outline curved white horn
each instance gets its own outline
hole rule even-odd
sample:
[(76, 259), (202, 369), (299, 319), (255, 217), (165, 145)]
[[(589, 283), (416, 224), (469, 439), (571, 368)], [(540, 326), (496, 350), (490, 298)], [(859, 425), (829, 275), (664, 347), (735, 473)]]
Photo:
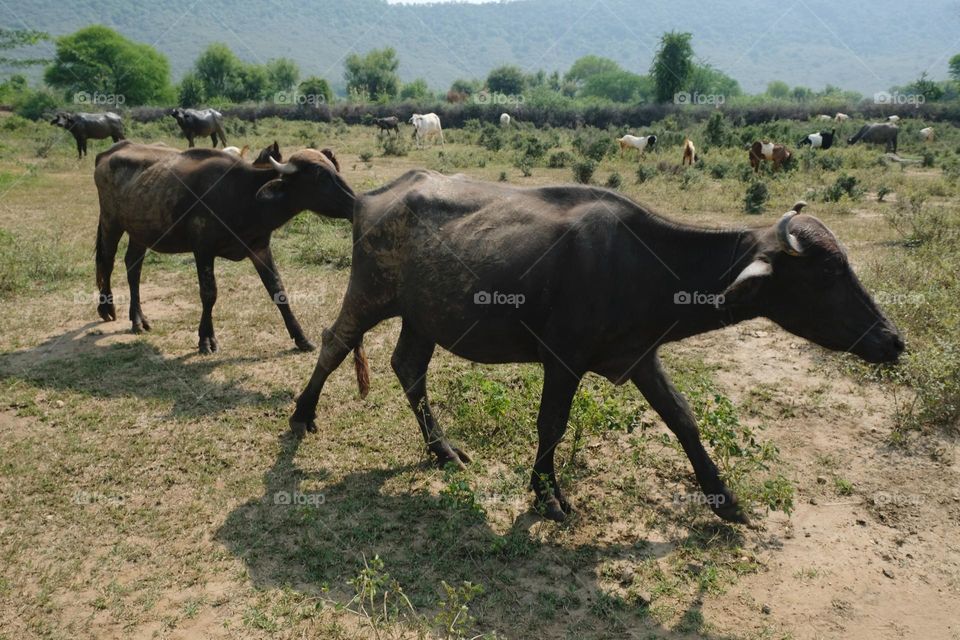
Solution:
[(269, 159), (275, 170), (279, 173), (284, 175), (288, 175), (296, 173), (298, 169), (297, 166), (290, 163), (283, 163), (277, 162), (271, 155)]
[(792, 210), (783, 215), (777, 225), (777, 236), (781, 249), (789, 255), (796, 256), (800, 256), (803, 251), (802, 246), (796, 236), (789, 232), (789, 224), (792, 219), (805, 204), (804, 202), (798, 202)]

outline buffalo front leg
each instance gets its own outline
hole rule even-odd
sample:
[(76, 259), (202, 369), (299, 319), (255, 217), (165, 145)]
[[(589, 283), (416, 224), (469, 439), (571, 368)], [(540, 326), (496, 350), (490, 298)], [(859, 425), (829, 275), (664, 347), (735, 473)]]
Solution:
[(632, 376), (632, 381), (678, 439), (692, 465), (698, 482), (710, 506), (719, 517), (730, 522), (747, 523), (748, 519), (741, 509), (734, 494), (729, 490), (719, 475), (719, 471), (701, 442), (695, 418), (686, 400), (674, 387), (663, 369), (658, 357), (654, 355), (640, 363)]
[[(295, 411), (289, 420), (290, 427), (294, 434), (302, 437), (307, 432), (317, 432), (317, 427), (315, 421), (317, 404), (326, 380), (329, 376), (342, 362), (351, 350), (355, 350), (355, 363), (359, 379), (362, 368), (366, 376), (366, 361), (362, 351), (362, 337), (367, 330), (376, 324), (378, 319), (371, 322), (359, 322), (355, 307), (351, 301), (348, 288), (348, 295), (337, 319), (331, 327), (323, 331), (321, 347), (315, 368), (307, 385), (297, 399)], [(361, 383), (361, 393), (367, 392)]]
[(572, 373), (562, 362), (554, 359), (544, 361), (544, 383), (537, 422), (538, 438), (538, 447), (531, 480), (531, 487), (536, 494), (537, 510), (548, 519), (561, 522), (572, 509), (560, 490), (556, 475), (554, 459), (555, 451), (565, 432), (573, 399), (581, 379), (581, 375)]
[(275, 264), (270, 247), (252, 252), (250, 257), (267, 291), (278, 308), (281, 314), (287, 330), (299, 350), (304, 351), (312, 351), (316, 348), (306, 337), (291, 309), (281, 278)]
[(146, 246), (138, 243), (131, 239), (125, 255), (125, 263), (130, 294), (130, 305), (129, 314), (133, 332), (138, 334), (144, 331), (150, 331), (151, 327), (141, 309), (140, 291), (139, 287), (143, 260), (146, 253)]
[(217, 288), (214, 271), (214, 256), (210, 255), (195, 253), (202, 307), (202, 313), (199, 328), (199, 353), (208, 354), (218, 351), (219, 347), (215, 336), (212, 318), (212, 313), (217, 297)]
[(464, 468), (466, 463), (470, 462), (469, 456), (449, 443), (433, 414), (428, 401), (426, 389), (426, 373), (435, 348), (435, 343), (418, 335), (405, 322), (391, 360), (392, 367), (402, 387), (416, 418), (428, 450), (433, 454), (441, 468), (451, 463), (460, 468)]

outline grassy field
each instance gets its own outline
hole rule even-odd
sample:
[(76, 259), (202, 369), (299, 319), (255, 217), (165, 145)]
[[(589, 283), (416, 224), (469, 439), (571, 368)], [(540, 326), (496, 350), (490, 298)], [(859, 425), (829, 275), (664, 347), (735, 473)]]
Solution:
[[(635, 389), (588, 376), (576, 398), (570, 428), (557, 457), (576, 514), (562, 525), (542, 521), (530, 511), (529, 476), (542, 374), (537, 366), (480, 366), (438, 352), (428, 381), (441, 424), (475, 459), (465, 472), (433, 468), (389, 363), (400, 322), (385, 322), (364, 339), (372, 370), (372, 392), (360, 401), (351, 369), (338, 370), (328, 381), (318, 409), (319, 432), (299, 442), (286, 432), (292, 402), (313, 368), (316, 355), (296, 352), (251, 264), (218, 261), (217, 355), (195, 353), (200, 306), (192, 256), (148, 254), (143, 273), (143, 306), (154, 331), (133, 336), (126, 320), (102, 324), (95, 313), (93, 246), (98, 213), (92, 155), (108, 145), (91, 142), (91, 157), (77, 162), (72, 139), (47, 124), (0, 118), (0, 555), (0, 638), (80, 638), (862, 638), (893, 637), (960, 638), (954, 605), (960, 597), (960, 463), (956, 452), (960, 406), (960, 131), (941, 123), (935, 143), (919, 143), (920, 122), (903, 122), (899, 163), (863, 146), (799, 152), (792, 171), (752, 178), (743, 142), (762, 137), (793, 143), (820, 123), (698, 124), (670, 118), (636, 134), (657, 133), (661, 142), (645, 158), (620, 158), (609, 146), (619, 132), (472, 126), (446, 132), (447, 146), (412, 149), (406, 127), (400, 142), (384, 143), (371, 127), (275, 121), (229, 122), (228, 142), (257, 149), (277, 139), (285, 154), (306, 146), (332, 147), (355, 191), (377, 187), (415, 166), (529, 186), (591, 178), (681, 221), (711, 226), (770, 225), (799, 198), (839, 235), (859, 275), (907, 336), (909, 352), (900, 367), (878, 369), (823, 351), (760, 319), (668, 347), (665, 362), (697, 413), (703, 434), (724, 474), (754, 512), (754, 528), (723, 524), (695, 499), (697, 486), (682, 450)], [(350, 227), (305, 212), (275, 234), (276, 260), (301, 323), (314, 341), (335, 316), (350, 272)], [(129, 138), (185, 146), (169, 123), (129, 124)], [(697, 142), (702, 159), (693, 169), (679, 167), (684, 135)], [(121, 261), (113, 279), (119, 317), (127, 318)], [(763, 212), (745, 214), (746, 191), (768, 194), (752, 200)]]

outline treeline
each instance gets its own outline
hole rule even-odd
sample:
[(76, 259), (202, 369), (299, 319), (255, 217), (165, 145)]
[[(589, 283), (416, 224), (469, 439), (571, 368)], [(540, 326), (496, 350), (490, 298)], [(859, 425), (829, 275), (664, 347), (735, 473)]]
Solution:
[[(722, 108), (731, 118), (748, 123), (782, 117), (805, 118), (816, 113), (832, 114), (840, 110), (883, 116), (908, 107), (933, 119), (954, 119), (960, 76), (960, 54), (950, 60), (951, 81), (933, 82), (924, 75), (906, 87), (891, 88), (891, 100), (907, 95), (912, 104), (866, 100), (859, 94), (828, 85), (820, 91), (773, 81), (762, 95), (745, 95), (736, 80), (696, 58), (690, 33), (669, 32), (662, 35), (648, 74), (635, 73), (606, 58), (590, 55), (577, 59), (566, 72), (526, 71), (512, 64), (492, 69), (485, 78), (457, 79), (448, 89), (436, 91), (422, 78), (403, 83), (397, 73), (400, 63), (395, 49), (385, 48), (347, 55), (344, 62), (345, 95), (335, 95), (327, 78), (316, 76), (302, 78), (299, 66), (288, 58), (278, 58), (259, 64), (245, 62), (223, 43), (210, 44), (176, 86), (171, 83), (168, 59), (153, 47), (130, 40), (104, 26), (94, 25), (57, 39), (54, 59), (44, 60), (5, 55), (0, 62), (14, 66), (44, 65), (44, 87), (29, 87), (24, 76), (15, 74), (0, 84), (0, 104), (10, 104), (23, 117), (38, 119), (61, 107), (89, 110), (130, 109), (145, 105), (213, 106), (244, 119), (274, 116), (296, 119), (362, 121), (365, 117), (394, 114), (406, 117), (414, 110), (438, 112), (449, 127), (469, 120), (496, 118), (502, 111), (538, 125), (575, 126), (579, 124), (643, 126), (681, 107), (697, 119), (712, 108)], [(0, 51), (11, 52), (50, 37), (37, 31), (0, 30)], [(140, 109), (132, 114), (139, 119), (152, 117), (159, 109)]]

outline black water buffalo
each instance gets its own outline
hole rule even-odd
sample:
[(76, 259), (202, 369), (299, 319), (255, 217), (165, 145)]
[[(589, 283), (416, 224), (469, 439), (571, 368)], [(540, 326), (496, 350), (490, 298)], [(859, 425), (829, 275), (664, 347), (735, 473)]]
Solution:
[[(296, 153), (283, 165), (270, 158), (272, 168), (257, 168), (224, 151), (209, 149), (176, 150), (162, 145), (145, 145), (122, 142), (97, 156), (95, 174), (101, 207), (96, 242), (96, 273), (100, 299), (97, 313), (105, 320), (116, 320), (110, 280), (117, 246), (124, 231), (130, 236), (125, 261), (130, 292), (130, 319), (135, 333), (152, 328), (141, 310), (139, 289), (142, 261), (148, 248), (161, 253), (193, 252), (197, 266), (203, 310), (199, 330), (199, 351), (206, 354), (218, 350), (211, 315), (217, 296), (213, 259), (221, 257), (236, 261), (250, 257), (267, 290), (279, 308), (289, 334), (300, 350), (313, 350), (291, 310), (270, 249), (271, 232), (305, 209), (324, 215), (351, 218), (354, 195), (339, 174), (327, 153), (307, 149)], [(277, 167), (301, 169), (295, 177), (280, 180)]]
[(218, 139), (224, 148), (227, 143), (222, 124), (222, 114), (217, 110), (210, 108), (202, 110), (174, 108), (170, 115), (175, 118), (183, 133), (187, 139), (190, 147), (194, 147), (194, 138), (210, 136), (214, 147), (217, 147)]
[(733, 230), (709, 230), (672, 223), (613, 191), (585, 186), (518, 188), (420, 170), (409, 172), (390, 184), (359, 197), (353, 207), (354, 250), (349, 284), (337, 320), (325, 331), (317, 364), (289, 422), (294, 432), (316, 431), (316, 406), (326, 379), (353, 348), (362, 395), (368, 382), (361, 338), (384, 319), (400, 316), (403, 327), (391, 361), (428, 447), (441, 464), (468, 462), (462, 451), (449, 443), (431, 411), (426, 392), (426, 371), (437, 344), (466, 359), (484, 363), (539, 362), (545, 371), (537, 428), (540, 439), (530, 483), (545, 516), (560, 521), (571, 511), (555, 476), (554, 450), (565, 432), (572, 399), (585, 372), (595, 372), (618, 384), (631, 380), (678, 438), (714, 511), (725, 520), (745, 521), (745, 515), (701, 443), (693, 413), (663, 371), (657, 353), (660, 345), (764, 315), (788, 331), (831, 349), (851, 352), (871, 362), (894, 362), (905, 346), (896, 327), (886, 318), (856, 278), (837, 239), (817, 218), (799, 214), (800, 202), (773, 227)]
[(61, 127), (72, 133), (75, 138), (79, 160), (87, 153), (87, 140), (111, 138), (115, 142), (125, 139), (124, 129), (121, 117), (113, 112), (99, 113), (74, 113), (60, 112), (52, 119), (51, 124)]
[(399, 136), (399, 119), (395, 115), (383, 118), (375, 118), (373, 122), (378, 128), (378, 134), (382, 133), (385, 131), (390, 132), (388, 131), (394, 130)]
[(855, 134), (847, 140), (847, 143), (852, 145), (860, 141), (877, 144), (884, 144), (887, 152), (897, 153), (899, 128), (895, 124), (887, 123), (874, 123), (870, 124), (866, 124)]

